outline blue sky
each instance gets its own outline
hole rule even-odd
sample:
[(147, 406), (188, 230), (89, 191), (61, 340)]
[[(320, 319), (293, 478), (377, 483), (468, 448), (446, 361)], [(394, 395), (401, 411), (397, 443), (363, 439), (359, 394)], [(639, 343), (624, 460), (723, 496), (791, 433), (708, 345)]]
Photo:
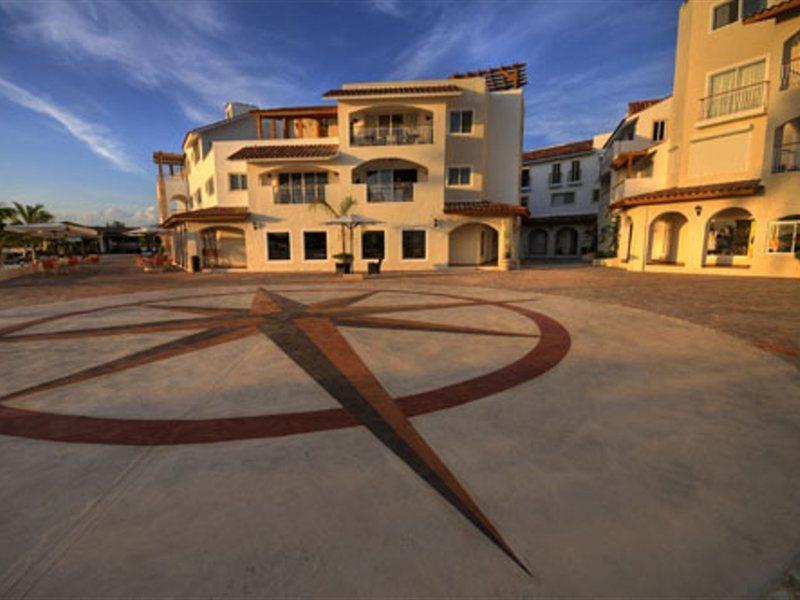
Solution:
[(117, 218), (134, 224), (154, 221), (155, 166), (149, 161), (153, 149), (178, 151), (185, 130), (221, 117), (226, 100), (247, 101), (264, 107), (322, 103), (321, 93), (344, 82), (443, 77), (455, 72), (518, 61), (528, 62), (529, 84), (526, 89), (525, 149), (579, 139), (614, 128), (630, 99), (664, 96), (670, 91), (679, 0), (587, 0), (536, 2), (403, 2), (398, 0), (257, 2), (41, 2), (0, 2), (0, 202), (45, 203), (58, 217), (98, 224)]

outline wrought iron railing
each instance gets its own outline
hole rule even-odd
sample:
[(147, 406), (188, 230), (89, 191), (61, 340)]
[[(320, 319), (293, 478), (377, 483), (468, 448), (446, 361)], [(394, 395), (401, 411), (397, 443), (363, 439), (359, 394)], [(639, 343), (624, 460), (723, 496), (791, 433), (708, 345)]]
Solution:
[(700, 119), (706, 119), (718, 117), (765, 106), (767, 101), (768, 81), (764, 81), (711, 95), (701, 99)]
[(413, 182), (394, 182), (385, 184), (367, 184), (367, 202), (407, 202), (413, 200)]
[(432, 126), (398, 126), (396, 127), (369, 127), (360, 129), (351, 133), (351, 145), (356, 146), (410, 145), (419, 144), (429, 144), (433, 142)]
[(303, 186), (273, 186), (274, 203), (278, 204), (309, 204), (325, 200), (325, 184), (311, 184)]
[(800, 142), (795, 143), (785, 144), (775, 147), (772, 173), (778, 173), (783, 172), (800, 170)]
[(794, 88), (800, 88), (800, 57), (790, 60), (789, 62), (782, 64), (781, 77), (781, 84), (780, 89), (783, 90)]

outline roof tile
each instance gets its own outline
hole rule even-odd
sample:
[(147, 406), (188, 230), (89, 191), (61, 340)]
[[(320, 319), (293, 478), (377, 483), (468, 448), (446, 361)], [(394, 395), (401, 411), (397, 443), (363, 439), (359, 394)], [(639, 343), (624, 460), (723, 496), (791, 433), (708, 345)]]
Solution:
[(577, 154), (590, 152), (594, 149), (593, 140), (589, 139), (560, 145), (547, 147), (524, 152), (522, 157), (524, 162)]
[(762, 189), (759, 179), (717, 183), (685, 187), (676, 187), (622, 198), (610, 204), (611, 209), (627, 208), (634, 206), (693, 201), (734, 196), (748, 196), (758, 194)]
[(351, 97), (381, 95), (416, 94), (429, 94), (461, 92), (463, 90), (459, 86), (451, 84), (444, 85), (396, 86), (385, 86), (363, 87), (339, 89), (333, 89), (324, 93), (322, 97)]
[(228, 157), (228, 160), (270, 160), (316, 158), (332, 158), (338, 154), (339, 146), (335, 144), (294, 144), (290, 145), (274, 145), (246, 146), (240, 149)]
[(521, 216), (525, 217), (529, 215), (529, 211), (526, 207), (499, 202), (484, 201), (467, 201), (445, 202), (444, 210), (445, 214), (455, 214), (467, 216)]

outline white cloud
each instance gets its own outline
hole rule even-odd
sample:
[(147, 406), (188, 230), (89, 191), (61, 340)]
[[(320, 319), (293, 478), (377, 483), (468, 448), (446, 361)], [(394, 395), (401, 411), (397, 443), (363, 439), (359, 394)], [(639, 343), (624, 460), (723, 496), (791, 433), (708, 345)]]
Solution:
[[(231, 100), (267, 104), (284, 104), (297, 101), (305, 92), (296, 69), (292, 69), (274, 52), (252, 55), (234, 52), (237, 32), (225, 18), (224, 5), (204, 2), (162, 3), (148, 2), (128, 3), (108, 1), (104, 2), (51, 2), (44, 8), (38, 3), (9, 3), (0, 5), (10, 20), (12, 31), (23, 39), (52, 47), (69, 61), (91, 60), (106, 63), (121, 68), (118, 72), (135, 85), (157, 90), (172, 98), (194, 122), (221, 119), (224, 102)], [(291, 80), (277, 73), (290, 73)]]
[(73, 137), (87, 146), (90, 150), (122, 171), (131, 172), (140, 172), (141, 170), (127, 155), (120, 143), (114, 139), (109, 129), (103, 125), (90, 122), (74, 114), (50, 100), (35, 94), (5, 79), (0, 76), (0, 94), (12, 102), (55, 120)]
[(130, 226), (154, 225), (158, 223), (158, 212), (154, 205), (141, 208), (136, 208), (125, 206), (112, 205), (96, 209), (76, 210), (57, 210), (53, 211), (57, 220), (64, 220), (89, 225), (101, 226), (118, 221)]
[(395, 17), (402, 17), (403, 15), (399, 0), (370, 0), (369, 4), (373, 10)]

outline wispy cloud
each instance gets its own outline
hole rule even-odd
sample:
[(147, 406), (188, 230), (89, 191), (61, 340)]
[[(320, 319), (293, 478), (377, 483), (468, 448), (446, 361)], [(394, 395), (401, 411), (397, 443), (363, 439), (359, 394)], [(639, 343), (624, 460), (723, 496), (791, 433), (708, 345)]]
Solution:
[(370, 0), (368, 4), (375, 11), (394, 17), (400, 17), (404, 16), (399, 0)]
[(257, 58), (233, 50), (237, 32), (224, 15), (224, 5), (205, 2), (162, 3), (150, 2), (129, 3), (108, 1), (104, 2), (49, 2), (45, 11), (39, 3), (9, 3), (0, 5), (12, 23), (12, 31), (25, 40), (56, 48), (68, 61), (97, 61), (118, 67), (118, 72), (134, 85), (157, 90), (172, 98), (192, 121), (208, 121), (220, 118), (222, 105), (229, 100), (268, 104), (282, 104), (296, 101), (303, 91), (301, 82), (284, 78), (273, 73), (289, 72), (297, 79), (297, 70), (284, 69), (285, 63), (274, 53), (258, 53)]
[(140, 172), (141, 170), (127, 155), (121, 143), (114, 139), (109, 129), (103, 125), (90, 122), (74, 114), (50, 100), (35, 94), (5, 79), (0, 76), (0, 94), (10, 101), (16, 104), (48, 117), (60, 124), (70, 135), (87, 146), (90, 150), (122, 171), (131, 172)]
[(94, 209), (76, 210), (55, 210), (54, 215), (57, 220), (65, 220), (83, 224), (100, 226), (118, 221), (130, 226), (152, 225), (158, 223), (158, 212), (154, 205), (146, 207), (136, 208), (126, 206), (110, 205)]

